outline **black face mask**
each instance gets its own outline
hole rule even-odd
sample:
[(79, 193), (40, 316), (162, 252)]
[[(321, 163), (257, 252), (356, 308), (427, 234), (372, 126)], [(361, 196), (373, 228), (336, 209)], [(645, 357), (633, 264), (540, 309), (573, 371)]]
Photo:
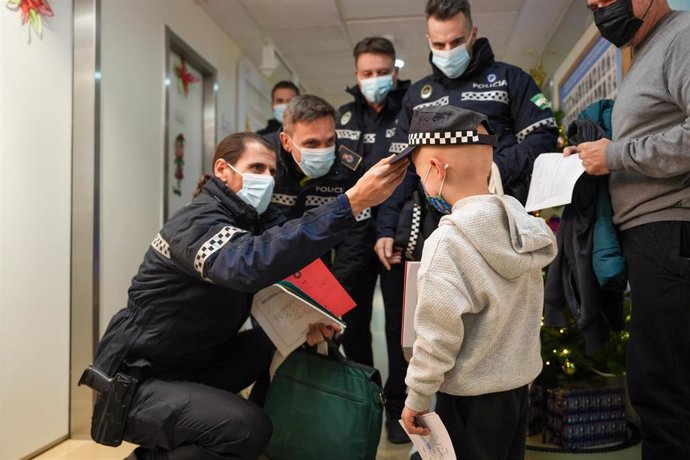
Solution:
[(653, 0), (651, 0), (646, 12), (641, 20), (634, 16), (632, 4), (632, 0), (619, 0), (614, 3), (606, 7), (598, 8), (593, 12), (595, 23), (600, 32), (601, 36), (619, 48), (629, 43), (641, 26), (651, 6)]

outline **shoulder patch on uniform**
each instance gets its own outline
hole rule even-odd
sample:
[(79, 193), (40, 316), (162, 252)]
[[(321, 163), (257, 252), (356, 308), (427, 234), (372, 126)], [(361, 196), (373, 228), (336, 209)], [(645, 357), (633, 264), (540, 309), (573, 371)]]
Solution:
[(341, 125), (346, 125), (351, 119), (351, 115), (352, 117), (351, 111), (348, 111), (342, 115), (340, 121)]
[(536, 106), (542, 110), (549, 109), (551, 108), (551, 104), (544, 94), (540, 93), (536, 94), (530, 99)]
[(433, 90), (431, 85), (430, 84), (426, 84), (421, 88), (420, 93), (420, 98), (425, 99), (429, 98), (432, 94)]

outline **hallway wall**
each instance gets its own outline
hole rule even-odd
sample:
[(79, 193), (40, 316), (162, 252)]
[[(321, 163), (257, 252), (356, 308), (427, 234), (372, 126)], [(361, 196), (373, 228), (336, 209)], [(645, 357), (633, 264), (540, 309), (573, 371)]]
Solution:
[(68, 435), (69, 377), (71, 187), (72, 62), (72, 0), (50, 0), (54, 16), (44, 21), (42, 39), (27, 25), (21, 25), (20, 14), (3, 7), (0, 16), (0, 175), (0, 440), (0, 460), (19, 458)]
[(218, 140), (236, 129), (235, 115), (236, 101), (236, 74), (241, 52), (221, 31), (202, 9), (191, 0), (149, 0), (142, 2), (131, 0), (102, 1), (101, 53), (101, 102), (101, 216), (100, 327), (102, 333), (113, 314), (126, 305), (127, 289), (146, 249), (163, 223), (163, 202), (165, 91), (165, 25), (218, 70), (218, 80), (216, 128)]

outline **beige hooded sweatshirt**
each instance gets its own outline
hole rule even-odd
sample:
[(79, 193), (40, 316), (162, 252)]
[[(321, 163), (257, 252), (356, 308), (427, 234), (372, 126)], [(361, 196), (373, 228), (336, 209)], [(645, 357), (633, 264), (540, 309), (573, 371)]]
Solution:
[(530, 383), (541, 371), (540, 327), (543, 308), (543, 288), (542, 269), (552, 261), (557, 252), (555, 237), (543, 220), (529, 215), (517, 200), (509, 196), (481, 195), (459, 200), (453, 207), (452, 214), (442, 218), (437, 229), (425, 243), (418, 278), (418, 301), (414, 323), (417, 336), (406, 379), (409, 388), (406, 406), (413, 410), (422, 411), (429, 408), (431, 396), (438, 391), (453, 395), (470, 396), (511, 390)]

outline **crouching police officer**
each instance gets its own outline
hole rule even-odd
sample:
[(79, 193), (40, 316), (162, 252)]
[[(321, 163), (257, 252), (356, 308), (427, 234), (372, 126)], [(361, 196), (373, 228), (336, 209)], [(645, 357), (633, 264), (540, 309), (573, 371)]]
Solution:
[[(169, 220), (154, 238), (130, 287), (128, 305), (113, 317), (98, 347), (94, 367), (86, 371), (81, 381), (100, 391), (94, 412), (92, 435), (98, 442), (116, 446), (122, 439), (140, 445), (129, 458), (164, 459), (191, 459), (258, 458), (268, 441), (272, 430), (270, 421), (259, 406), (234, 394), (266, 375), (275, 349), (260, 329), (238, 332), (249, 315), (253, 293), (294, 273), (342, 241), (356, 223), (355, 216), (384, 200), (403, 179), (405, 165), (389, 164), (390, 158), (380, 162), (351, 188), (328, 203), (307, 212), (302, 218), (274, 226), (285, 218), (269, 206), (277, 167), (274, 149), (261, 137), (252, 133), (239, 133), (226, 137), (218, 146), (213, 162), (213, 176), (202, 179), (198, 196)], [(323, 325), (312, 325), (306, 339), (312, 345), (334, 333)]]

